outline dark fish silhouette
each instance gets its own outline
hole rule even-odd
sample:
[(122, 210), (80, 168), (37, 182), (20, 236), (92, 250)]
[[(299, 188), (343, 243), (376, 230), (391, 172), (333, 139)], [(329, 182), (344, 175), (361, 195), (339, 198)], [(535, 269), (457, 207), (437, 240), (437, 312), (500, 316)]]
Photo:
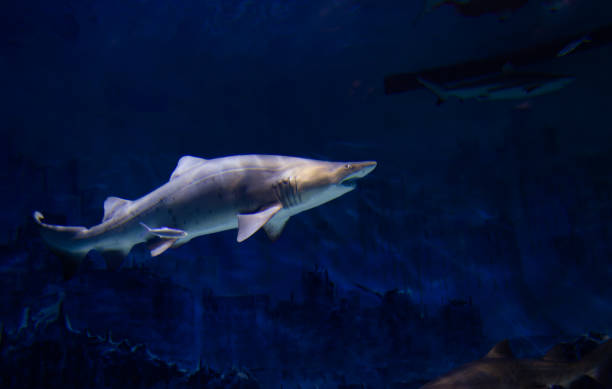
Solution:
[(483, 358), (460, 367), (422, 387), (423, 389), (537, 389), (612, 388), (612, 339), (598, 346), (579, 360), (575, 360), (575, 354), (568, 352), (568, 344), (562, 343), (555, 346), (545, 355), (540, 359), (516, 359), (506, 339), (493, 347)]
[(574, 77), (567, 75), (559, 75), (543, 73), (533, 73), (505, 71), (446, 84), (438, 84), (421, 77), (416, 77), (419, 82), (434, 93), (438, 98), (438, 105), (452, 97), (459, 98), (460, 100), (475, 99), (480, 101), (520, 99), (532, 97), (553, 92), (563, 88), (573, 81)]

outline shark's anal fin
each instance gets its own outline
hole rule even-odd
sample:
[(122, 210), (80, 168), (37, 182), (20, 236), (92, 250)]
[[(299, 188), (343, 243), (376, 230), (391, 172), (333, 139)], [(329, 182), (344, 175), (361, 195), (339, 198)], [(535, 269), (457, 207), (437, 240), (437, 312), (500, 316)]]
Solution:
[(179, 159), (177, 166), (171, 175), (170, 180), (172, 180), (178, 177), (188, 171), (192, 169), (205, 163), (208, 160), (200, 158), (191, 156), (184, 156)]
[(141, 226), (142, 226), (150, 233), (160, 238), (167, 239), (176, 239), (185, 237), (189, 234), (186, 231), (179, 229), (167, 227), (152, 228), (148, 226), (144, 223), (140, 222)]
[(131, 203), (131, 201), (111, 196), (106, 199), (104, 203), (104, 211), (103, 222), (104, 222), (112, 218), (120, 209), (126, 205)]
[(514, 354), (511, 350), (508, 339), (501, 341), (494, 346), (485, 356), (485, 358), (515, 358)]
[(282, 204), (275, 204), (259, 212), (248, 214), (238, 214), (238, 230), (237, 241), (242, 242), (251, 236), (268, 222), (276, 213), (282, 209)]
[(270, 240), (274, 241), (279, 238), (286, 224), (290, 217), (282, 217), (278, 215), (271, 218), (263, 227)]
[(148, 247), (150, 251), (151, 256), (153, 257), (157, 256), (161, 254), (170, 248), (179, 239), (173, 238), (167, 239), (162, 239), (151, 241), (153, 242), (148, 243)]

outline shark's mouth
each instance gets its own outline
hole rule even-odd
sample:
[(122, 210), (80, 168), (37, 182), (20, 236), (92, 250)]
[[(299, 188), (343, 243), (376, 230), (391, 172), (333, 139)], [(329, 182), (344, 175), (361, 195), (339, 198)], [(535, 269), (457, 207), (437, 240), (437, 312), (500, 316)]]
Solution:
[(340, 185), (352, 188), (355, 188), (357, 185), (357, 181), (359, 178), (360, 177), (356, 177), (352, 176), (354, 177), (349, 177), (345, 179), (340, 182)]

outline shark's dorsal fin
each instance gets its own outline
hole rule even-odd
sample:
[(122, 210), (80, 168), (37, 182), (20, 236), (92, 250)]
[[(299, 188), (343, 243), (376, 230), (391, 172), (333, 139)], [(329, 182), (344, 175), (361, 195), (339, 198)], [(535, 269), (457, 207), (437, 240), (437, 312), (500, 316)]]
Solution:
[(131, 201), (111, 196), (106, 199), (104, 203), (104, 211), (103, 222), (108, 220), (112, 218), (117, 211), (124, 206), (132, 202)]
[(263, 226), (282, 208), (282, 204), (275, 204), (259, 212), (248, 214), (238, 214), (238, 230), (237, 241), (241, 242), (247, 239)]
[(277, 216), (270, 219), (263, 227), (269, 238), (273, 241), (277, 240), (281, 234), (286, 224), (290, 217), (281, 217), (277, 215)]
[(574, 349), (570, 344), (566, 343), (559, 343), (551, 348), (542, 358), (543, 360), (561, 362), (571, 362), (576, 359), (576, 355)]
[(494, 346), (485, 356), (485, 358), (513, 358), (515, 357), (510, 347), (508, 339), (501, 341)]
[(184, 156), (179, 159), (177, 166), (171, 175), (170, 180), (174, 179), (197, 166), (199, 166), (208, 160), (191, 156)]

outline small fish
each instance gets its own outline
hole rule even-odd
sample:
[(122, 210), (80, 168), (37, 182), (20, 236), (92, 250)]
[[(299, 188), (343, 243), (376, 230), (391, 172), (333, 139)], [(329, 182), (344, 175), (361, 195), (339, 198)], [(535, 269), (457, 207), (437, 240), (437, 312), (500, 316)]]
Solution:
[(583, 44), (588, 43), (592, 41), (590, 37), (586, 36), (574, 41), (573, 41), (568, 44), (562, 49), (557, 53), (557, 57), (561, 57), (569, 54), (576, 50), (577, 48)]
[(182, 230), (168, 227), (151, 228), (144, 223), (140, 221), (140, 225), (144, 227), (148, 232), (160, 238), (168, 238), (170, 239), (187, 237), (188, 233)]

